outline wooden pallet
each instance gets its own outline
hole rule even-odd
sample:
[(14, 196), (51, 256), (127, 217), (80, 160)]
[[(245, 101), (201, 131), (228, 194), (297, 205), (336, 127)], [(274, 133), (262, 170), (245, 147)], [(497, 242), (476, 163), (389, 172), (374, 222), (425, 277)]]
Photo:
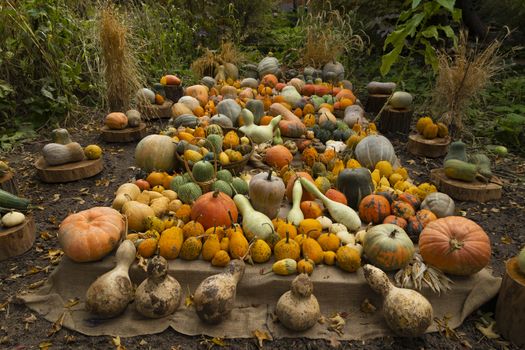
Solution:
[(0, 261), (22, 254), (31, 248), (34, 242), (36, 229), (34, 220), (31, 215), (26, 215), (26, 218), (23, 223), (14, 227), (3, 229), (0, 228)]
[(436, 158), (444, 156), (447, 154), (449, 145), (451, 141), (450, 135), (444, 138), (426, 139), (420, 134), (410, 134), (408, 140), (407, 145), (407, 149), (412, 155), (422, 156), (430, 158)]
[(94, 160), (86, 160), (54, 166), (49, 166), (45, 161), (43, 157), (40, 157), (35, 164), (37, 171), (37, 175), (41, 181), (48, 183), (61, 183), (75, 181), (93, 176), (99, 173), (103, 170), (103, 162), (102, 158)]
[(141, 122), (139, 126), (135, 127), (128, 127), (124, 129), (118, 130), (109, 129), (107, 126), (103, 126), (101, 130), (101, 135), (103, 140), (107, 142), (124, 143), (138, 141), (147, 135), (146, 123)]
[(435, 183), (439, 191), (447, 194), (454, 199), (464, 201), (485, 202), (500, 199), (502, 195), (502, 186), (497, 183), (495, 178), (491, 179), (492, 182), (484, 183), (479, 181), (467, 182), (448, 178), (445, 174), (444, 168), (430, 170), (430, 180)]

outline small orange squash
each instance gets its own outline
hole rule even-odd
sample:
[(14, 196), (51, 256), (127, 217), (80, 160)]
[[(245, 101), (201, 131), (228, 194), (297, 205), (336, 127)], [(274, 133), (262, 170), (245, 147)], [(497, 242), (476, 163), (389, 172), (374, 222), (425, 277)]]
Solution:
[(108, 114), (105, 119), (105, 124), (109, 129), (120, 130), (126, 128), (128, 124), (128, 118), (125, 113), (118, 112), (114, 112)]
[(314, 219), (318, 217), (323, 215), (323, 210), (320, 204), (314, 201), (304, 201), (300, 203), (300, 208), (303, 213), (305, 219)]
[(267, 149), (265, 156), (265, 162), (269, 165), (276, 168), (280, 169), (285, 166), (290, 164), (293, 158), (293, 156), (289, 149), (282, 145), (276, 145)]

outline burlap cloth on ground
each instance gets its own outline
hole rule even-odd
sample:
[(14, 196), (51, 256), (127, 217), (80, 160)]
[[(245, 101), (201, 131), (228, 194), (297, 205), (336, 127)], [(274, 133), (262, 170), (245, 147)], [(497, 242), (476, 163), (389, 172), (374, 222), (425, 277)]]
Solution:
[[(260, 275), (261, 269), (271, 270), (271, 264), (247, 266), (245, 274), (237, 289), (236, 307), (228, 319), (219, 325), (213, 326), (202, 323), (192, 307), (185, 307), (184, 300), (178, 310), (171, 316), (157, 320), (145, 319), (135, 311), (131, 303), (123, 315), (109, 320), (96, 320), (84, 310), (84, 298), (86, 290), (95, 279), (113, 267), (116, 260), (113, 255), (99, 262), (78, 264), (64, 257), (43, 287), (34, 293), (21, 296), (29, 308), (37, 312), (53, 323), (65, 312), (64, 326), (87, 335), (108, 335), (125, 337), (158, 333), (170, 326), (181, 334), (231, 338), (244, 338), (253, 337), (253, 331), (257, 330), (269, 332), (273, 338), (294, 337), (319, 338), (328, 339), (334, 337), (343, 340), (362, 340), (392, 335), (382, 318), (380, 298), (367, 286), (361, 269), (356, 273), (347, 273), (335, 267), (317, 266), (313, 274), (314, 292), (319, 302), (322, 314), (328, 317), (338, 312), (348, 313), (342, 337), (327, 329), (327, 324), (318, 324), (308, 331), (300, 333), (289, 332), (272, 318), (273, 309), (280, 295), (289, 289), (294, 276)], [(423, 292), (433, 305), (434, 316), (442, 319), (446, 314), (449, 318), (448, 325), (453, 328), (459, 326), (468, 315), (497, 294), (502, 280), (493, 276), (488, 268), (475, 275), (465, 278), (454, 278), (453, 290), (440, 296), (427, 290)], [(180, 260), (170, 261), (170, 274), (180, 282), (185, 296), (189, 291), (193, 292), (201, 281), (208, 276), (223, 271), (202, 260), (189, 262)], [(130, 271), (131, 280), (138, 285), (146, 276), (143, 270), (134, 263)], [(379, 309), (374, 314), (366, 314), (360, 311), (360, 305), (366, 297)], [(81, 302), (71, 307), (65, 307), (72, 298), (79, 298)], [(435, 324), (428, 331), (437, 331)]]

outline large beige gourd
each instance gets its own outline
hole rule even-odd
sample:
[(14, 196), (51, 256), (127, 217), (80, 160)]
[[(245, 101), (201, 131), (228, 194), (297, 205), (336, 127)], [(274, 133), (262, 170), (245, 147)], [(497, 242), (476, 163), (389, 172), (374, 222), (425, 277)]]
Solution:
[(129, 276), (129, 269), (135, 258), (136, 251), (134, 243), (129, 240), (125, 240), (118, 248), (116, 254), (117, 265), (113, 269), (99, 277), (92, 283), (86, 293), (86, 309), (101, 318), (111, 318), (117, 316), (122, 313), (133, 299), (133, 286)]
[(245, 269), (245, 264), (241, 259), (236, 259), (231, 261), (227, 267), (225, 272), (211, 276), (202, 281), (195, 291), (193, 300), (197, 314), (201, 320), (207, 323), (214, 324), (218, 324), (229, 315), (234, 306), (235, 302), (237, 284), (243, 276)]
[(81, 161), (85, 159), (84, 151), (81, 145), (75, 142), (72, 142), (65, 145), (57, 143), (50, 143), (44, 146), (42, 150), (43, 157), (48, 165), (54, 166), (69, 163)]
[(280, 322), (287, 328), (296, 331), (304, 331), (314, 326), (321, 316), (319, 304), (316, 297), (313, 294), (313, 285), (308, 275), (303, 273), (296, 277), (291, 284), (291, 290), (284, 293), (279, 299), (276, 306), (276, 314)]
[(135, 305), (138, 312), (144, 316), (150, 318), (160, 318), (172, 314), (177, 309), (180, 304), (181, 298), (181, 287), (178, 281), (168, 274), (168, 263), (162, 256), (156, 256), (149, 261), (147, 269), (148, 276), (138, 287), (135, 294)]
[(386, 274), (381, 270), (371, 265), (363, 265), (364, 275), (368, 283), (373, 290), (383, 296), (383, 315), (388, 326), (399, 336), (414, 337), (423, 334), (432, 323), (433, 315), (432, 305), (424, 296), (414, 290), (395, 287), (389, 280)]

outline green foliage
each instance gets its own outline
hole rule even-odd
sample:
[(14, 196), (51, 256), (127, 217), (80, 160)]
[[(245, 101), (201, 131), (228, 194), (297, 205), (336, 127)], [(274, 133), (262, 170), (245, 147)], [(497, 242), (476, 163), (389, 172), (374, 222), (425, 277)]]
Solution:
[[(380, 71), (383, 76), (389, 72), (393, 64), (397, 62), (401, 56), (403, 49), (408, 48), (408, 55), (410, 56), (416, 53), (425, 58), (425, 64), (431, 65), (435, 72), (438, 65), (435, 47), (438, 42), (443, 40), (443, 36), (454, 41), (454, 45), (456, 45), (457, 38), (451, 26), (447, 24), (432, 24), (438, 18), (446, 18), (451, 17), (453, 22), (458, 22), (461, 18), (461, 10), (454, 8), (455, 0), (412, 0), (409, 8), (401, 13), (395, 30), (389, 34), (384, 43), (383, 50), (385, 51), (390, 47), (390, 51), (383, 55)], [(410, 38), (412, 43), (407, 44)]]

